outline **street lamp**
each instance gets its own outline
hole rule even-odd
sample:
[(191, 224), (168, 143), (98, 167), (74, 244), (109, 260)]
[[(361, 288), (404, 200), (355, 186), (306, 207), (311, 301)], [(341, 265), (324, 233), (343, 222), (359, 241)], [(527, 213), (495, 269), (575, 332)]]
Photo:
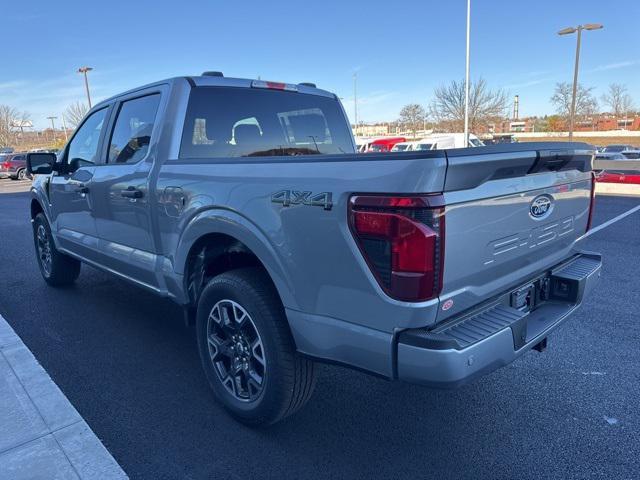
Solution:
[(465, 95), (464, 118), (464, 137), (465, 147), (469, 147), (469, 105), (470, 73), (470, 27), (471, 5), (471, 0), (467, 0), (467, 12), (466, 35), (466, 56), (465, 79)]
[(354, 104), (355, 136), (359, 135), (358, 134), (358, 119), (357, 98), (357, 72), (354, 72), (353, 77)]
[(568, 27), (563, 29), (558, 32), (560, 36), (573, 34), (577, 32), (577, 38), (575, 62), (572, 95), (572, 100), (571, 104), (570, 117), (569, 140), (572, 140), (574, 127), (575, 116), (576, 98), (578, 78), (579, 60), (581, 44), (581, 35), (583, 30), (595, 30), (603, 28), (603, 24), (587, 24), (583, 25), (579, 25), (576, 27)]
[(84, 76), (85, 85), (88, 103), (89, 109), (92, 107), (90, 95), (88, 80), (87, 73), (92, 70), (94, 68), (85, 66), (78, 69), (78, 73), (82, 73)]

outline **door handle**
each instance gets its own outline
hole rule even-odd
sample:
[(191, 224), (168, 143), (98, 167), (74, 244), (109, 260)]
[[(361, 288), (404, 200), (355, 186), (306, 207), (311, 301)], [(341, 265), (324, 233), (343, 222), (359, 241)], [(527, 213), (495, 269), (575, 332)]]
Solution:
[(133, 186), (130, 186), (126, 189), (121, 191), (121, 196), (127, 198), (135, 199), (142, 198), (143, 196), (143, 192), (139, 189)]
[(89, 188), (84, 184), (83, 183), (79, 183), (75, 185), (75, 192), (82, 194), (86, 194), (89, 192)]

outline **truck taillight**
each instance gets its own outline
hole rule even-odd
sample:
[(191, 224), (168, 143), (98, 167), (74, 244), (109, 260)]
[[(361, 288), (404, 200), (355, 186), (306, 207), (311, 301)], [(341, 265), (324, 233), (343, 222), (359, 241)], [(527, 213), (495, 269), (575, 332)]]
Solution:
[(404, 301), (425, 301), (437, 297), (441, 291), (444, 259), (444, 230), (445, 226), (444, 201), (442, 195), (405, 196), (357, 195), (350, 198), (349, 215), (350, 228), (359, 248), (376, 279), (385, 292), (392, 298)]
[(585, 232), (587, 232), (591, 229), (592, 223), (593, 214), (595, 203), (596, 177), (594, 171), (591, 174), (591, 188), (590, 201), (589, 210), (586, 229)]

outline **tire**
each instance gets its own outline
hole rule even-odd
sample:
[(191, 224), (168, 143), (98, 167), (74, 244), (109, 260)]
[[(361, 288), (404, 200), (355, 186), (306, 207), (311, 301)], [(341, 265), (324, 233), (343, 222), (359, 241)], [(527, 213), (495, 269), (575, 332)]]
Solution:
[(17, 173), (16, 179), (21, 181), (25, 179), (26, 177), (26, 170), (24, 169), (20, 169)]
[(40, 271), (45, 281), (50, 285), (56, 287), (66, 286), (73, 284), (79, 275), (81, 267), (81, 262), (75, 259), (63, 254), (56, 249), (51, 235), (51, 231), (47, 220), (43, 213), (38, 213), (34, 220), (33, 226), (34, 242), (37, 260)]
[(197, 309), (197, 340), (203, 369), (216, 398), (232, 416), (243, 423), (251, 425), (268, 425), (276, 423), (300, 409), (310, 398), (315, 386), (315, 376), (314, 363), (298, 354), (277, 292), (265, 272), (257, 268), (246, 268), (226, 272), (210, 280), (201, 294)]

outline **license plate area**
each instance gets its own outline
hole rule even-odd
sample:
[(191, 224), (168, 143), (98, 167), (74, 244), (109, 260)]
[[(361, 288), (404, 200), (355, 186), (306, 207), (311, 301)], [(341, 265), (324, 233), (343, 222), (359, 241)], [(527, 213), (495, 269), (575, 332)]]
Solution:
[(524, 312), (530, 312), (536, 303), (537, 293), (536, 283), (532, 282), (512, 292), (510, 296), (510, 303), (511, 307)]

